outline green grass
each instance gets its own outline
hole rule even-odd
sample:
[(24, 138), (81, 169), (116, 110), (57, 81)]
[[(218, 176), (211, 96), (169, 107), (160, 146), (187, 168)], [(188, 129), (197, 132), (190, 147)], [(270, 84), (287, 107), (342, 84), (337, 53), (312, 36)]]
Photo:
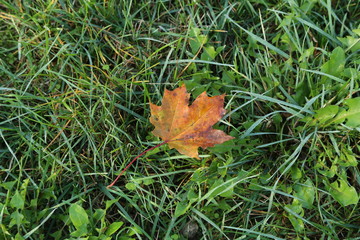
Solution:
[[(250, 1), (64, 1), (0, 1), (0, 239), (269, 239), (360, 239), (360, 211), (358, 203), (360, 190), (359, 147), (360, 113), (356, 102), (349, 104), (349, 99), (359, 99), (360, 67), (360, 4), (357, 0), (341, 1), (309, 0), (287, 1), (254, 0)], [(149, 152), (130, 167), (113, 188), (105, 188), (136, 155), (160, 142), (151, 132), (149, 101), (160, 105), (164, 88), (173, 89), (184, 83), (194, 99), (204, 90), (211, 96), (225, 93), (227, 114), (216, 126), (236, 138), (210, 149), (200, 150), (201, 161), (190, 158), (165, 145)]]

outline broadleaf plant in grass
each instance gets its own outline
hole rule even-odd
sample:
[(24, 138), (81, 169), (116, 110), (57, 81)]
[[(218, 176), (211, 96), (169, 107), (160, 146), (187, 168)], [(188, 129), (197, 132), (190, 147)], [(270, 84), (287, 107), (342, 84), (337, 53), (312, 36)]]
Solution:
[[(194, 97), (199, 96), (203, 91), (211, 90), (213, 94), (220, 94), (223, 89), (219, 89), (229, 84), (234, 84), (234, 81), (229, 79), (225, 80), (224, 78), (220, 79), (218, 71), (216, 74), (211, 66), (211, 63), (215, 63), (223, 51), (225, 47), (224, 45), (215, 44), (212, 40), (212, 37), (205, 33), (199, 28), (191, 25), (190, 30), (188, 34), (188, 43), (191, 51), (187, 51), (186, 54), (195, 62), (189, 62), (185, 67), (182, 73), (191, 75), (191, 79), (184, 81), (184, 83), (188, 89), (192, 89), (192, 93)], [(221, 68), (222, 74), (226, 74), (226, 72), (230, 72), (225, 68)], [(221, 34), (217, 34), (217, 37), (221, 37)]]
[(133, 234), (131, 229), (126, 228), (122, 228), (124, 222), (117, 220), (111, 223), (111, 224), (107, 222), (106, 218), (114, 204), (120, 200), (118, 199), (114, 199), (105, 201), (106, 208), (97, 208), (90, 211), (82, 206), (81, 202), (74, 203), (70, 204), (69, 209), (68, 216), (63, 215), (62, 217), (66, 225), (63, 229), (53, 233), (50, 235), (56, 240), (64, 238), (62, 232), (67, 230), (72, 238), (67, 239), (107, 239), (105, 240), (116, 238), (116, 234), (120, 234), (125, 239), (132, 239), (131, 237)]
[(190, 157), (199, 159), (198, 152), (199, 147), (205, 149), (232, 139), (234, 138), (217, 129), (213, 129), (212, 126), (219, 121), (226, 111), (223, 107), (225, 95), (221, 95), (210, 97), (204, 92), (196, 98), (194, 102), (189, 106), (190, 93), (187, 93), (185, 85), (184, 85), (172, 91), (166, 90), (165, 91), (161, 106), (150, 103), (151, 114), (150, 121), (155, 127), (152, 133), (156, 136), (162, 138), (163, 142), (141, 153), (130, 162), (118, 176), (108, 187), (113, 186), (126, 169), (141, 156), (147, 152), (164, 144), (168, 143), (169, 147), (177, 149), (181, 153)]
[[(352, 167), (357, 167), (358, 163), (356, 156), (351, 148), (346, 144), (340, 143), (333, 146), (324, 147), (324, 152), (319, 154), (317, 163), (315, 165), (315, 169), (321, 174), (326, 177), (323, 181), (327, 187), (330, 195), (343, 206), (349, 206), (347, 205), (357, 204), (359, 200), (359, 196), (356, 190), (346, 179), (348, 178), (348, 174), (346, 170)], [(326, 107), (316, 110), (313, 116), (307, 116), (301, 120), (305, 122), (310, 126), (315, 126), (325, 129), (333, 126), (333, 127), (338, 128), (340, 124), (341, 124), (350, 130), (360, 126), (360, 97), (344, 100), (340, 106), (336, 105), (327, 105)], [(338, 180), (331, 182), (330, 179), (337, 176)], [(331, 141), (336, 143), (335, 137), (331, 135), (333, 140)]]
[(339, 124), (344, 123), (347, 127), (354, 128), (360, 126), (360, 97), (356, 98), (343, 100), (343, 106), (329, 105), (325, 107), (315, 111), (315, 115), (306, 117), (302, 120), (307, 122), (311, 126), (315, 126), (326, 127), (333, 124)]
[(333, 197), (336, 201), (337, 201), (343, 206), (349, 206), (347, 205), (357, 204), (359, 201), (359, 196), (356, 190), (353, 186), (350, 186), (348, 182), (346, 180), (342, 179), (338, 179), (338, 180), (330, 184), (329, 185), (329, 192)]
[(360, 29), (354, 29), (351, 31), (357, 35), (356, 37), (350, 35), (342, 38), (340, 37), (338, 38), (351, 52), (355, 52), (359, 50), (360, 50)]

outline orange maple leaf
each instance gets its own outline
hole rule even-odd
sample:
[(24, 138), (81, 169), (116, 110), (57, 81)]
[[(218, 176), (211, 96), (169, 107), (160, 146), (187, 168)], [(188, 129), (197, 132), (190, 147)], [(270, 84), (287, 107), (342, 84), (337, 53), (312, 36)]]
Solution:
[(186, 90), (184, 85), (172, 91), (165, 89), (165, 91), (161, 106), (150, 103), (151, 114), (150, 121), (156, 128), (151, 132), (156, 136), (160, 137), (163, 141), (168, 143), (169, 147), (177, 149), (182, 154), (199, 159), (198, 152), (198, 147), (205, 149), (232, 139), (235, 138), (226, 134), (222, 130), (213, 129), (212, 126), (220, 120), (227, 111), (223, 108), (225, 94), (210, 97), (204, 92), (197, 97), (193, 103), (189, 106), (189, 101), (190, 95)]
[(151, 113), (150, 122), (156, 127), (153, 131), (154, 135), (162, 138), (163, 142), (144, 151), (138, 155), (125, 167), (111, 184), (107, 186), (109, 188), (113, 186), (127, 169), (140, 157), (144, 155), (145, 153), (168, 143), (170, 148), (175, 148), (182, 154), (199, 159), (198, 152), (198, 147), (205, 149), (232, 139), (235, 138), (225, 134), (222, 130), (213, 129), (212, 126), (219, 121), (226, 111), (223, 107), (225, 94), (212, 97), (208, 97), (205, 92), (199, 95), (197, 99), (189, 106), (189, 99), (190, 95), (186, 90), (186, 86), (182, 86), (172, 91), (166, 90), (165, 91), (161, 107), (150, 103)]

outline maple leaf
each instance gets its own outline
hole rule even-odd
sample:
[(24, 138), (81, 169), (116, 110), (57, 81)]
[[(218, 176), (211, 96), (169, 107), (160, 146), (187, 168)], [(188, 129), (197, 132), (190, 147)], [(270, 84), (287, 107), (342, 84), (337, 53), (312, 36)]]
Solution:
[(156, 128), (151, 132), (156, 136), (160, 137), (163, 141), (168, 143), (169, 147), (177, 149), (182, 154), (199, 159), (198, 152), (198, 147), (205, 149), (232, 139), (235, 138), (225, 134), (222, 130), (213, 129), (212, 126), (220, 120), (227, 111), (223, 108), (225, 94), (210, 97), (204, 92), (197, 97), (193, 103), (189, 106), (189, 101), (190, 95), (186, 90), (184, 85), (172, 91), (165, 89), (165, 91), (161, 106), (150, 103), (151, 114), (150, 121)]
[(144, 151), (135, 157), (120, 173), (116, 178), (107, 188), (113, 187), (122, 175), (136, 160), (147, 152), (168, 143), (170, 148), (175, 148), (182, 154), (199, 159), (198, 152), (198, 147), (205, 149), (232, 139), (235, 138), (225, 134), (222, 130), (213, 129), (212, 126), (219, 121), (226, 112), (223, 107), (225, 94), (221, 95), (210, 97), (204, 92), (198, 96), (193, 103), (189, 107), (189, 99), (190, 95), (186, 90), (186, 86), (182, 86), (172, 91), (166, 90), (165, 91), (161, 106), (150, 103), (151, 113), (150, 121), (155, 127), (153, 134), (158, 137), (162, 138), (163, 142)]

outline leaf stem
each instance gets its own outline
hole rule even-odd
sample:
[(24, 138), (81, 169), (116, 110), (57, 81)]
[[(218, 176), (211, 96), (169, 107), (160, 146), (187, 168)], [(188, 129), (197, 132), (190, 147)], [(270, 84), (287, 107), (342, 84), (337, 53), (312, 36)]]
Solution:
[(144, 151), (135, 157), (121, 172), (111, 184), (107, 186), (107, 188), (111, 188), (118, 180), (129, 167), (140, 157), (149, 151), (150, 151), (163, 145), (167, 143), (169, 140), (165, 141), (163, 141), (163, 142), (152, 147)]

